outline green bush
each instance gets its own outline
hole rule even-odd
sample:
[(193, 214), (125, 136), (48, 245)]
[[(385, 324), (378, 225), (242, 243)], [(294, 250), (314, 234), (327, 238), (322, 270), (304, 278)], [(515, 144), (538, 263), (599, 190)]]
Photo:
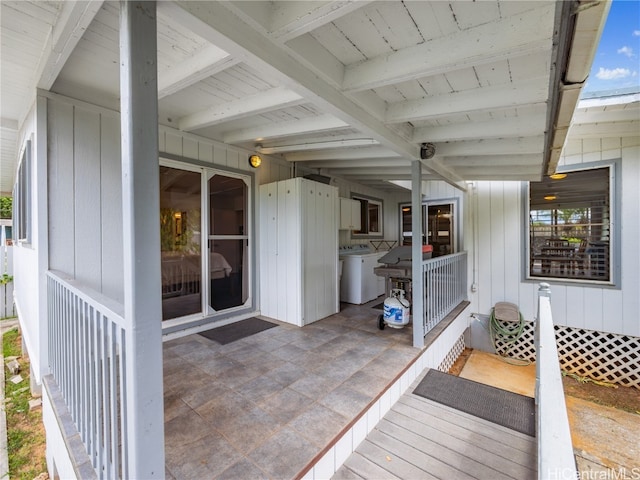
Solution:
[(0, 197), (0, 218), (5, 219), (12, 219), (12, 197)]

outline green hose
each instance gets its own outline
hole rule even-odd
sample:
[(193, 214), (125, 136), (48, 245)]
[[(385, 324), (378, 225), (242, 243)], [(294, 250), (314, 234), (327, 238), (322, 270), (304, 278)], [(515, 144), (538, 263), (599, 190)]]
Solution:
[(490, 338), (495, 351), (498, 352), (496, 342), (499, 335), (505, 344), (507, 344), (507, 349), (505, 353), (500, 356), (508, 363), (516, 365), (528, 365), (532, 362), (525, 360), (521, 360), (508, 358), (508, 355), (512, 347), (522, 335), (524, 330), (525, 324), (524, 319), (521, 312), (519, 312), (519, 322), (507, 322), (506, 326), (500, 323), (495, 316), (495, 308), (492, 308), (489, 325)]

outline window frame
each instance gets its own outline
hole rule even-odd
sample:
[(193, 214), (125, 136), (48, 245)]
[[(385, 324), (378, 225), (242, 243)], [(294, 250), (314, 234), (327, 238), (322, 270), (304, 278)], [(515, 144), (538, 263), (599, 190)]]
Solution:
[(15, 224), (15, 237), (18, 244), (30, 245), (32, 242), (32, 139), (27, 139), (19, 159), (13, 195), (13, 217)]
[[(384, 203), (382, 199), (356, 193), (352, 193), (349, 197), (353, 200), (356, 200), (366, 205), (361, 205), (361, 228), (359, 231), (353, 230), (351, 233), (352, 238), (384, 238)], [(378, 223), (380, 226), (380, 232), (371, 232), (369, 226), (369, 216), (364, 214), (364, 212), (368, 212), (368, 204), (373, 204), (378, 206)]]
[(579, 278), (566, 276), (536, 275), (531, 272), (531, 239), (530, 216), (531, 212), (530, 205), (530, 182), (523, 182), (522, 194), (523, 198), (523, 244), (522, 267), (524, 281), (538, 282), (542, 281), (556, 284), (577, 285), (592, 285), (605, 288), (621, 289), (621, 236), (620, 232), (621, 200), (620, 196), (621, 190), (621, 159), (565, 165), (556, 169), (556, 173), (569, 173), (595, 169), (608, 168), (609, 172), (609, 280), (599, 280), (591, 278)]

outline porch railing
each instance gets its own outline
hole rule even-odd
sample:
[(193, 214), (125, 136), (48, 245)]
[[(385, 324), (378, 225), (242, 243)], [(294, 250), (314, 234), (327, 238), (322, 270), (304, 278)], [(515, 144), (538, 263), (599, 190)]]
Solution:
[(424, 331), (425, 335), (452, 311), (461, 302), (467, 299), (466, 287), (467, 283), (467, 251), (424, 260), (422, 267), (424, 282)]
[(47, 280), (50, 368), (90, 458), (98, 478), (129, 478), (127, 443), (128, 398), (125, 383), (127, 372), (127, 344), (129, 333), (124, 321), (121, 306), (97, 293), (81, 287), (73, 280), (62, 278), (61, 273), (49, 271)]
[(535, 327), (536, 365), (536, 387), (535, 391), (538, 453), (538, 478), (578, 479), (566, 407), (551, 310), (549, 285), (541, 282), (539, 291), (538, 308), (538, 316)]

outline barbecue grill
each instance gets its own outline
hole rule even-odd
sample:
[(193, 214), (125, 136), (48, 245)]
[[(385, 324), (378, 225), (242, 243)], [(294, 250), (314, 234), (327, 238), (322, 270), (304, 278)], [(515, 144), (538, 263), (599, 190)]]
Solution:
[[(374, 272), (377, 276), (385, 277), (385, 298), (390, 297), (392, 288), (399, 288), (405, 291), (407, 299), (411, 300), (412, 257), (412, 246), (402, 246), (392, 249), (377, 261), (384, 266), (375, 267)], [(422, 245), (423, 260), (430, 259), (432, 255), (433, 246), (429, 245)]]

